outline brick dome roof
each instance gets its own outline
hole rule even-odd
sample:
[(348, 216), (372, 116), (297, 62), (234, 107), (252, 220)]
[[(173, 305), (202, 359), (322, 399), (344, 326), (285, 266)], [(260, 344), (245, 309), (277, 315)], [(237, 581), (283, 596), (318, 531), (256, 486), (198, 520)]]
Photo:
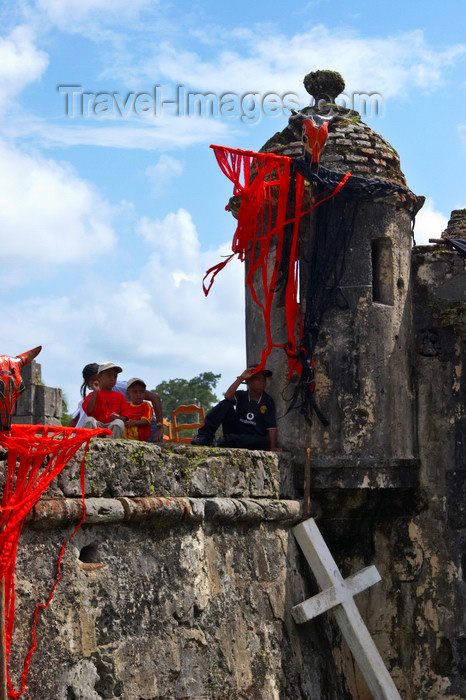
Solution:
[[(362, 121), (358, 112), (333, 104), (328, 106), (328, 116), (337, 116), (341, 117), (341, 121), (334, 125), (320, 159), (321, 164), (330, 169), (345, 173), (349, 170), (352, 174), (370, 178), (376, 177), (406, 186), (406, 179), (400, 168), (400, 159), (394, 148), (382, 137)], [(264, 153), (271, 152), (281, 155), (298, 157), (303, 155), (303, 146), (301, 138), (301, 123), (292, 115), (286, 128), (269, 139), (259, 151)], [(311, 106), (301, 110), (301, 114), (308, 115), (316, 114), (327, 115)]]

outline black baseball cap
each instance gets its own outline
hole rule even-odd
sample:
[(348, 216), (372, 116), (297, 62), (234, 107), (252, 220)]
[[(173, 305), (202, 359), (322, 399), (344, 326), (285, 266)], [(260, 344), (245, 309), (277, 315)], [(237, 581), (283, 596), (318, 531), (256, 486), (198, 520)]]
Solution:
[[(272, 371), (271, 371), (267, 369), (263, 369), (259, 371), (262, 372), (263, 372), (267, 378), (273, 377), (272, 376)], [(259, 366), (256, 364), (250, 364), (252, 365), (248, 365), (248, 369), (257, 369), (255, 368)]]

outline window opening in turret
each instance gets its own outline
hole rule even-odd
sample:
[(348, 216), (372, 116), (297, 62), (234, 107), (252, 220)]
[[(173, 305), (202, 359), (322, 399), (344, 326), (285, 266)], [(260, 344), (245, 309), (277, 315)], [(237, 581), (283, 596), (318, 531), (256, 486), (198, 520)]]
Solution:
[(394, 301), (392, 251), (392, 243), (390, 239), (386, 238), (380, 238), (372, 240), (372, 281), (373, 301), (377, 303), (393, 306)]

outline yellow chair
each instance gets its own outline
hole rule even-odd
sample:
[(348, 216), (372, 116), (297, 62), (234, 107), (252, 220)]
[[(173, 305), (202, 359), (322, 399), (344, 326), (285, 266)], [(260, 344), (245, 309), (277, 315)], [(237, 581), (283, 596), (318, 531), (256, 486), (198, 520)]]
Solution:
[[(205, 415), (203, 408), (193, 404), (188, 405), (180, 405), (172, 412), (173, 441), (180, 443), (190, 443), (196, 432), (191, 435), (185, 436), (180, 436), (180, 431), (187, 430), (191, 430), (196, 431), (204, 425)], [(178, 423), (178, 415), (189, 414), (193, 413), (198, 413), (200, 416), (200, 421), (193, 423)]]
[(164, 433), (165, 431), (165, 427), (167, 430), (166, 434), (163, 435), (163, 441), (167, 441), (171, 442), (173, 441), (172, 430), (172, 426), (171, 422), (164, 418), (163, 419)]

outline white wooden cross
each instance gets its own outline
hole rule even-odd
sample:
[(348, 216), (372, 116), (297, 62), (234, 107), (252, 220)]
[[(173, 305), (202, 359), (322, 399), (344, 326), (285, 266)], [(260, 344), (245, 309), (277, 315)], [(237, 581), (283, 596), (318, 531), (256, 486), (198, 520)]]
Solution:
[(309, 518), (293, 528), (293, 532), (313, 572), (322, 592), (292, 608), (293, 619), (299, 624), (303, 623), (332, 608), (336, 619), (375, 700), (402, 700), (368, 631), (352, 597), (382, 579), (375, 566), (371, 566), (344, 580), (314, 520)]

